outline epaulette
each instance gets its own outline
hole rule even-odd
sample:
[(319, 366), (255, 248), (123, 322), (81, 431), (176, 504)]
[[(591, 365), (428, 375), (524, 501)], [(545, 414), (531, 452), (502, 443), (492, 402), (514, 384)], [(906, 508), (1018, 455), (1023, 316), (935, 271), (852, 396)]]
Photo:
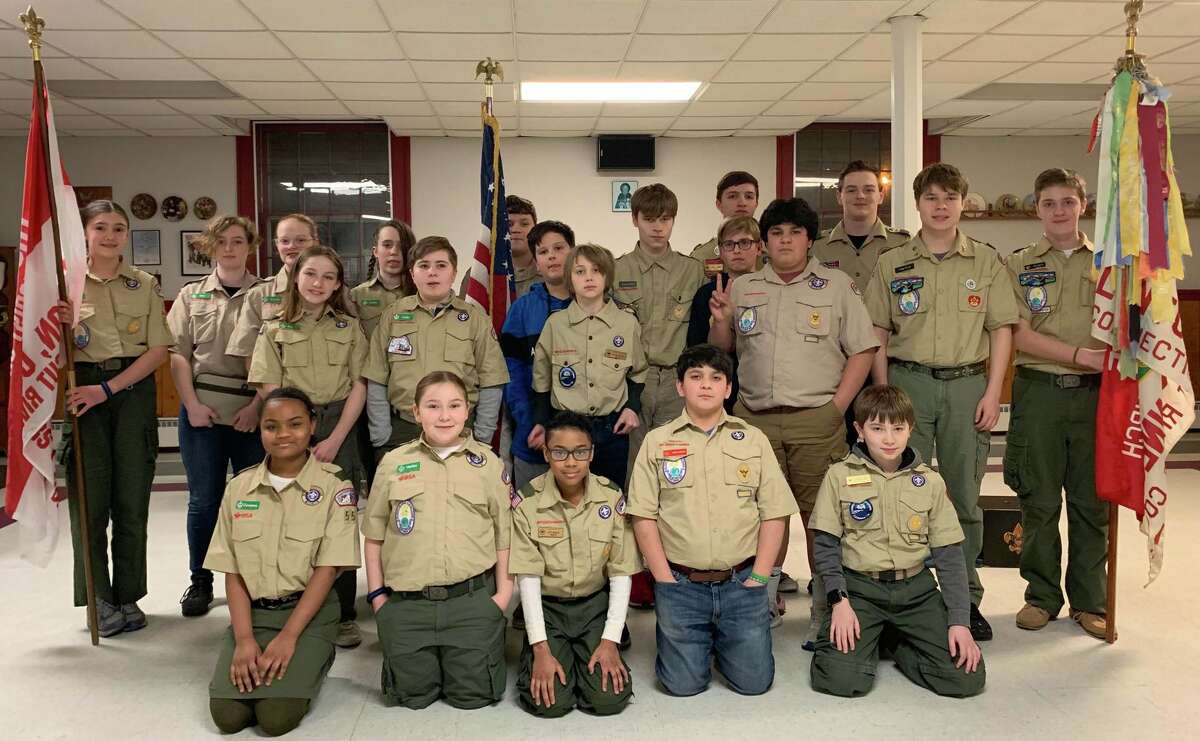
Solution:
[(906, 229), (898, 227), (886, 226), (885, 225), (885, 229), (890, 233), (897, 234), (901, 235), (905, 237), (911, 238), (911, 233)]

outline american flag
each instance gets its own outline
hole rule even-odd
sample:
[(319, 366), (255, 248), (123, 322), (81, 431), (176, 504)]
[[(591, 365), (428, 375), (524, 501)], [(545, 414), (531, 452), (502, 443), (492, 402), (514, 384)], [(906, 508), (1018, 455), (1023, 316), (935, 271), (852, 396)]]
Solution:
[(500, 152), (500, 126), (494, 116), (489, 113), (485, 103), (482, 114), (483, 123), (480, 180), (480, 212), (481, 232), (476, 244), (467, 287), (467, 299), (490, 313), (496, 334), (500, 332), (508, 310), (515, 297), (515, 289), (506, 209), (503, 170)]

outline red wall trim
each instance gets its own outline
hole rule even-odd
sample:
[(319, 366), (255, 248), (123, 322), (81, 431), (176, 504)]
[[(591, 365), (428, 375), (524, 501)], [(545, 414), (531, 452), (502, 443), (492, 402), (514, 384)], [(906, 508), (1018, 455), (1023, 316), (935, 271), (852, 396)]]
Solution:
[[(257, 209), (255, 193), (254, 162), (254, 135), (235, 136), (236, 178), (236, 211), (238, 215), (255, 222), (261, 228), (257, 221)], [(265, 246), (261, 243), (258, 252), (247, 256), (247, 269), (259, 275), (258, 265), (267, 263), (259, 261)]]
[(928, 121), (923, 121), (923, 166), (927, 166), (941, 161), (941, 135), (928, 135)]
[(776, 152), (777, 156), (776, 169), (776, 198), (790, 198), (794, 196), (795, 143), (793, 134), (776, 136)]
[(391, 191), (392, 217), (412, 226), (411, 185), (411, 138), (406, 136), (397, 136), (389, 132), (390, 139)]

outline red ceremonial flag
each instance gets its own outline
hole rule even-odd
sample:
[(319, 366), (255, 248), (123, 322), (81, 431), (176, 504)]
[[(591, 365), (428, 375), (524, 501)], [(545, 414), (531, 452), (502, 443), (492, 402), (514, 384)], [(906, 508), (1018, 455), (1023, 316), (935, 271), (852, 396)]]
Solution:
[[(55, 309), (60, 300), (51, 197), (53, 193), (68, 293), (77, 311), (71, 323), (77, 323), (86, 272), (86, 242), (74, 193), (62, 169), (49, 97), (39, 76), (34, 88), (33, 107), (27, 147), (14, 318), (8, 413), (8, 456), (5, 511), (18, 522), (22, 557), (43, 567), (52, 555), (60, 529), (59, 498), (56, 494), (54, 448), (51, 421), (57, 397), (60, 371), (64, 362), (63, 333)], [(39, 119), (45, 110), (46, 139)], [(44, 147), (49, 149), (48, 165)]]

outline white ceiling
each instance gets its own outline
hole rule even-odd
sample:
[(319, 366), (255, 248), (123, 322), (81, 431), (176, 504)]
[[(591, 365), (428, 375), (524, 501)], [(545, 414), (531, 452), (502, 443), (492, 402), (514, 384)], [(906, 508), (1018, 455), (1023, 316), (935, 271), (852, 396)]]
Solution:
[[(489, 54), (504, 64), (505, 82), (497, 86), (497, 112), (508, 136), (583, 136), (610, 131), (675, 136), (758, 136), (788, 133), (815, 121), (887, 119), (889, 113), (890, 45), (888, 16), (923, 13), (926, 116), (940, 118), (987, 116), (953, 131), (958, 135), (1084, 134), (1096, 102), (958, 100), (990, 82), (1104, 83), (1123, 48), (1124, 16), (1120, 0), (283, 0), (36, 0), (35, 7), (47, 21), (43, 54), (48, 78), (141, 81), (217, 80), (242, 97), (228, 100), (57, 99), (59, 133), (84, 136), (182, 136), (243, 134), (249, 120), (383, 118), (397, 135), (477, 137), (482, 86), (474, 80), (474, 62)], [(1200, 2), (1148, 2), (1137, 46), (1150, 56), (1150, 69), (1172, 87), (1175, 131), (1200, 133)], [(541, 104), (514, 102), (514, 82), (522, 80), (700, 80), (705, 84), (694, 101), (682, 104)], [(30, 0), (0, 1), (0, 134), (26, 135), (31, 64), (17, 17)]]

